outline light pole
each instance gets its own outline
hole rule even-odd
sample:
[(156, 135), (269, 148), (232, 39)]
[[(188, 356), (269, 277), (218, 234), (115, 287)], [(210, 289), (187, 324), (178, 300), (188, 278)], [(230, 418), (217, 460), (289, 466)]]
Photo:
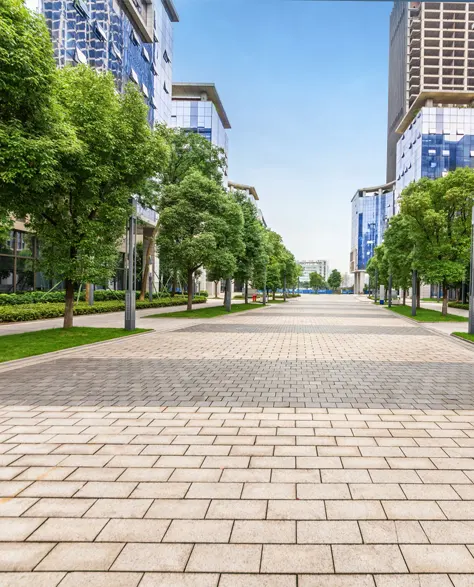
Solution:
[(392, 306), (392, 273), (389, 274), (388, 293), (388, 307), (391, 308)]
[(263, 305), (266, 305), (267, 301), (266, 300), (266, 291), (267, 283), (266, 285), (267, 277), (267, 268), (265, 265), (264, 276), (264, 284), (263, 288), (262, 301)]
[(474, 334), (474, 205), (472, 211), (471, 230), (471, 249), (470, 272), (469, 301), (469, 311), (468, 334)]
[(284, 272), (284, 276), (283, 293), (283, 298), (285, 302), (287, 301), (286, 284), (286, 268), (285, 268)]
[(374, 291), (374, 300), (375, 304), (377, 303), (378, 285), (378, 269), (375, 269), (375, 275), (374, 280), (375, 278)]
[(416, 316), (417, 299), (417, 270), (413, 269), (412, 272), (412, 301), (411, 314), (412, 316)]
[(149, 302), (153, 302), (153, 269), (152, 258), (153, 257), (149, 256), (148, 278), (149, 298)]
[(136, 318), (136, 294), (135, 290), (136, 272), (136, 249), (135, 244), (136, 220), (136, 201), (132, 198), (132, 212), (129, 218), (128, 223), (127, 256), (128, 254), (128, 278), (125, 302), (125, 330), (135, 330)]

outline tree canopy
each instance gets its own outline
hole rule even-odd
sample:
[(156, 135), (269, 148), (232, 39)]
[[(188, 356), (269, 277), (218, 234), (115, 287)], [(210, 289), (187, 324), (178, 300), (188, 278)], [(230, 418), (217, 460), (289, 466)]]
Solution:
[(320, 289), (325, 289), (327, 284), (326, 283), (324, 279), (320, 274), (316, 272), (312, 272), (311, 274), (310, 272), (310, 286), (313, 290), (317, 292)]
[(342, 277), (340, 272), (334, 268), (328, 278), (328, 284), (330, 288), (330, 289), (335, 290), (339, 289), (341, 285), (342, 281)]

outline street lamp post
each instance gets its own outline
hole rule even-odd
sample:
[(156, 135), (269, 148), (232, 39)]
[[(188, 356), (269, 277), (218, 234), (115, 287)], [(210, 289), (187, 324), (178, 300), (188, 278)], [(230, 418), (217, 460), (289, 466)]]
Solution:
[(388, 293), (388, 307), (391, 308), (392, 306), (392, 273), (389, 274)]
[(152, 258), (153, 257), (149, 256), (148, 278), (149, 297), (149, 301), (152, 302), (153, 300), (153, 267)]
[(411, 314), (412, 316), (416, 316), (417, 299), (417, 270), (413, 269), (412, 272), (412, 301)]
[(471, 230), (471, 249), (470, 272), (469, 301), (469, 311), (468, 334), (474, 334), (474, 205), (472, 211)]
[(283, 298), (286, 303), (287, 299), (286, 282), (286, 268), (285, 268), (284, 272), (284, 276), (283, 293)]
[(374, 298), (375, 304), (377, 303), (378, 285), (378, 271), (379, 270), (375, 269), (375, 273), (374, 294)]
[(135, 236), (137, 219), (136, 218), (136, 204), (135, 200), (132, 200), (133, 209), (128, 221), (128, 249), (127, 253), (128, 257), (128, 273), (127, 288), (125, 302), (125, 330), (135, 330), (136, 318), (136, 294), (135, 290), (136, 270), (136, 257)]
[(264, 275), (264, 284), (263, 288), (262, 301), (263, 305), (266, 305), (267, 301), (266, 296), (267, 298), (267, 291), (266, 293), (267, 283), (266, 285), (267, 277), (267, 269), (265, 266)]

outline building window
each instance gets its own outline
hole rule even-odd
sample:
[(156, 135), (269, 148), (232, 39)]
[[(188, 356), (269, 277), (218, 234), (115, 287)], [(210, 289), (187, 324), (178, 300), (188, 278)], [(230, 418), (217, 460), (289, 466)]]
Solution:
[(78, 63), (83, 64), (87, 64), (87, 58), (86, 56), (80, 49), (76, 48), (75, 52), (75, 56), (74, 58), (77, 64)]
[(166, 49), (163, 54), (163, 58), (166, 63), (170, 63), (171, 61), (171, 60), (168, 55)]
[(135, 32), (135, 31), (132, 30), (130, 34), (130, 38), (133, 44), (137, 46), (139, 45), (139, 41), (138, 37)]
[(4, 241), (0, 241), (0, 293), (14, 293), (39, 289), (51, 288), (50, 284), (44, 280), (42, 274), (38, 272), (38, 243), (35, 236), (25, 231), (15, 231), (10, 232), (9, 237)]
[(167, 95), (168, 93), (169, 95), (169, 91), (166, 84), (166, 80), (163, 85), (163, 89)]
[(137, 74), (133, 68), (132, 67), (129, 76), (132, 81), (138, 85), (139, 83), (138, 75)]
[(144, 47), (142, 47), (142, 54), (144, 58), (147, 62), (150, 62), (150, 56), (146, 48)]
[(111, 50), (114, 56), (120, 61), (122, 61), (122, 55), (121, 53), (115, 44), (116, 43), (112, 43), (111, 48)]
[(89, 12), (88, 7), (85, 1), (83, 0), (74, 0), (74, 6), (77, 11), (81, 16), (85, 18), (89, 18)]
[(96, 35), (98, 39), (102, 41), (106, 41), (106, 35), (105, 31), (97, 21), (95, 24), (94, 30)]

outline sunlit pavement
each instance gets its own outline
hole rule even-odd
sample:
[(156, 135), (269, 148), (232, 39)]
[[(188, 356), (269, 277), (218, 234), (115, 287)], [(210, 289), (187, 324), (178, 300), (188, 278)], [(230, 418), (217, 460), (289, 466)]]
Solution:
[(6, 365), (0, 368), (0, 586), (5, 587), (158, 587), (445, 587), (474, 586), (474, 347), (436, 333), (350, 296), (306, 296), (299, 300), (213, 320), (173, 321), (168, 330), (67, 352), (48, 359), (33, 359), (24, 366)]

